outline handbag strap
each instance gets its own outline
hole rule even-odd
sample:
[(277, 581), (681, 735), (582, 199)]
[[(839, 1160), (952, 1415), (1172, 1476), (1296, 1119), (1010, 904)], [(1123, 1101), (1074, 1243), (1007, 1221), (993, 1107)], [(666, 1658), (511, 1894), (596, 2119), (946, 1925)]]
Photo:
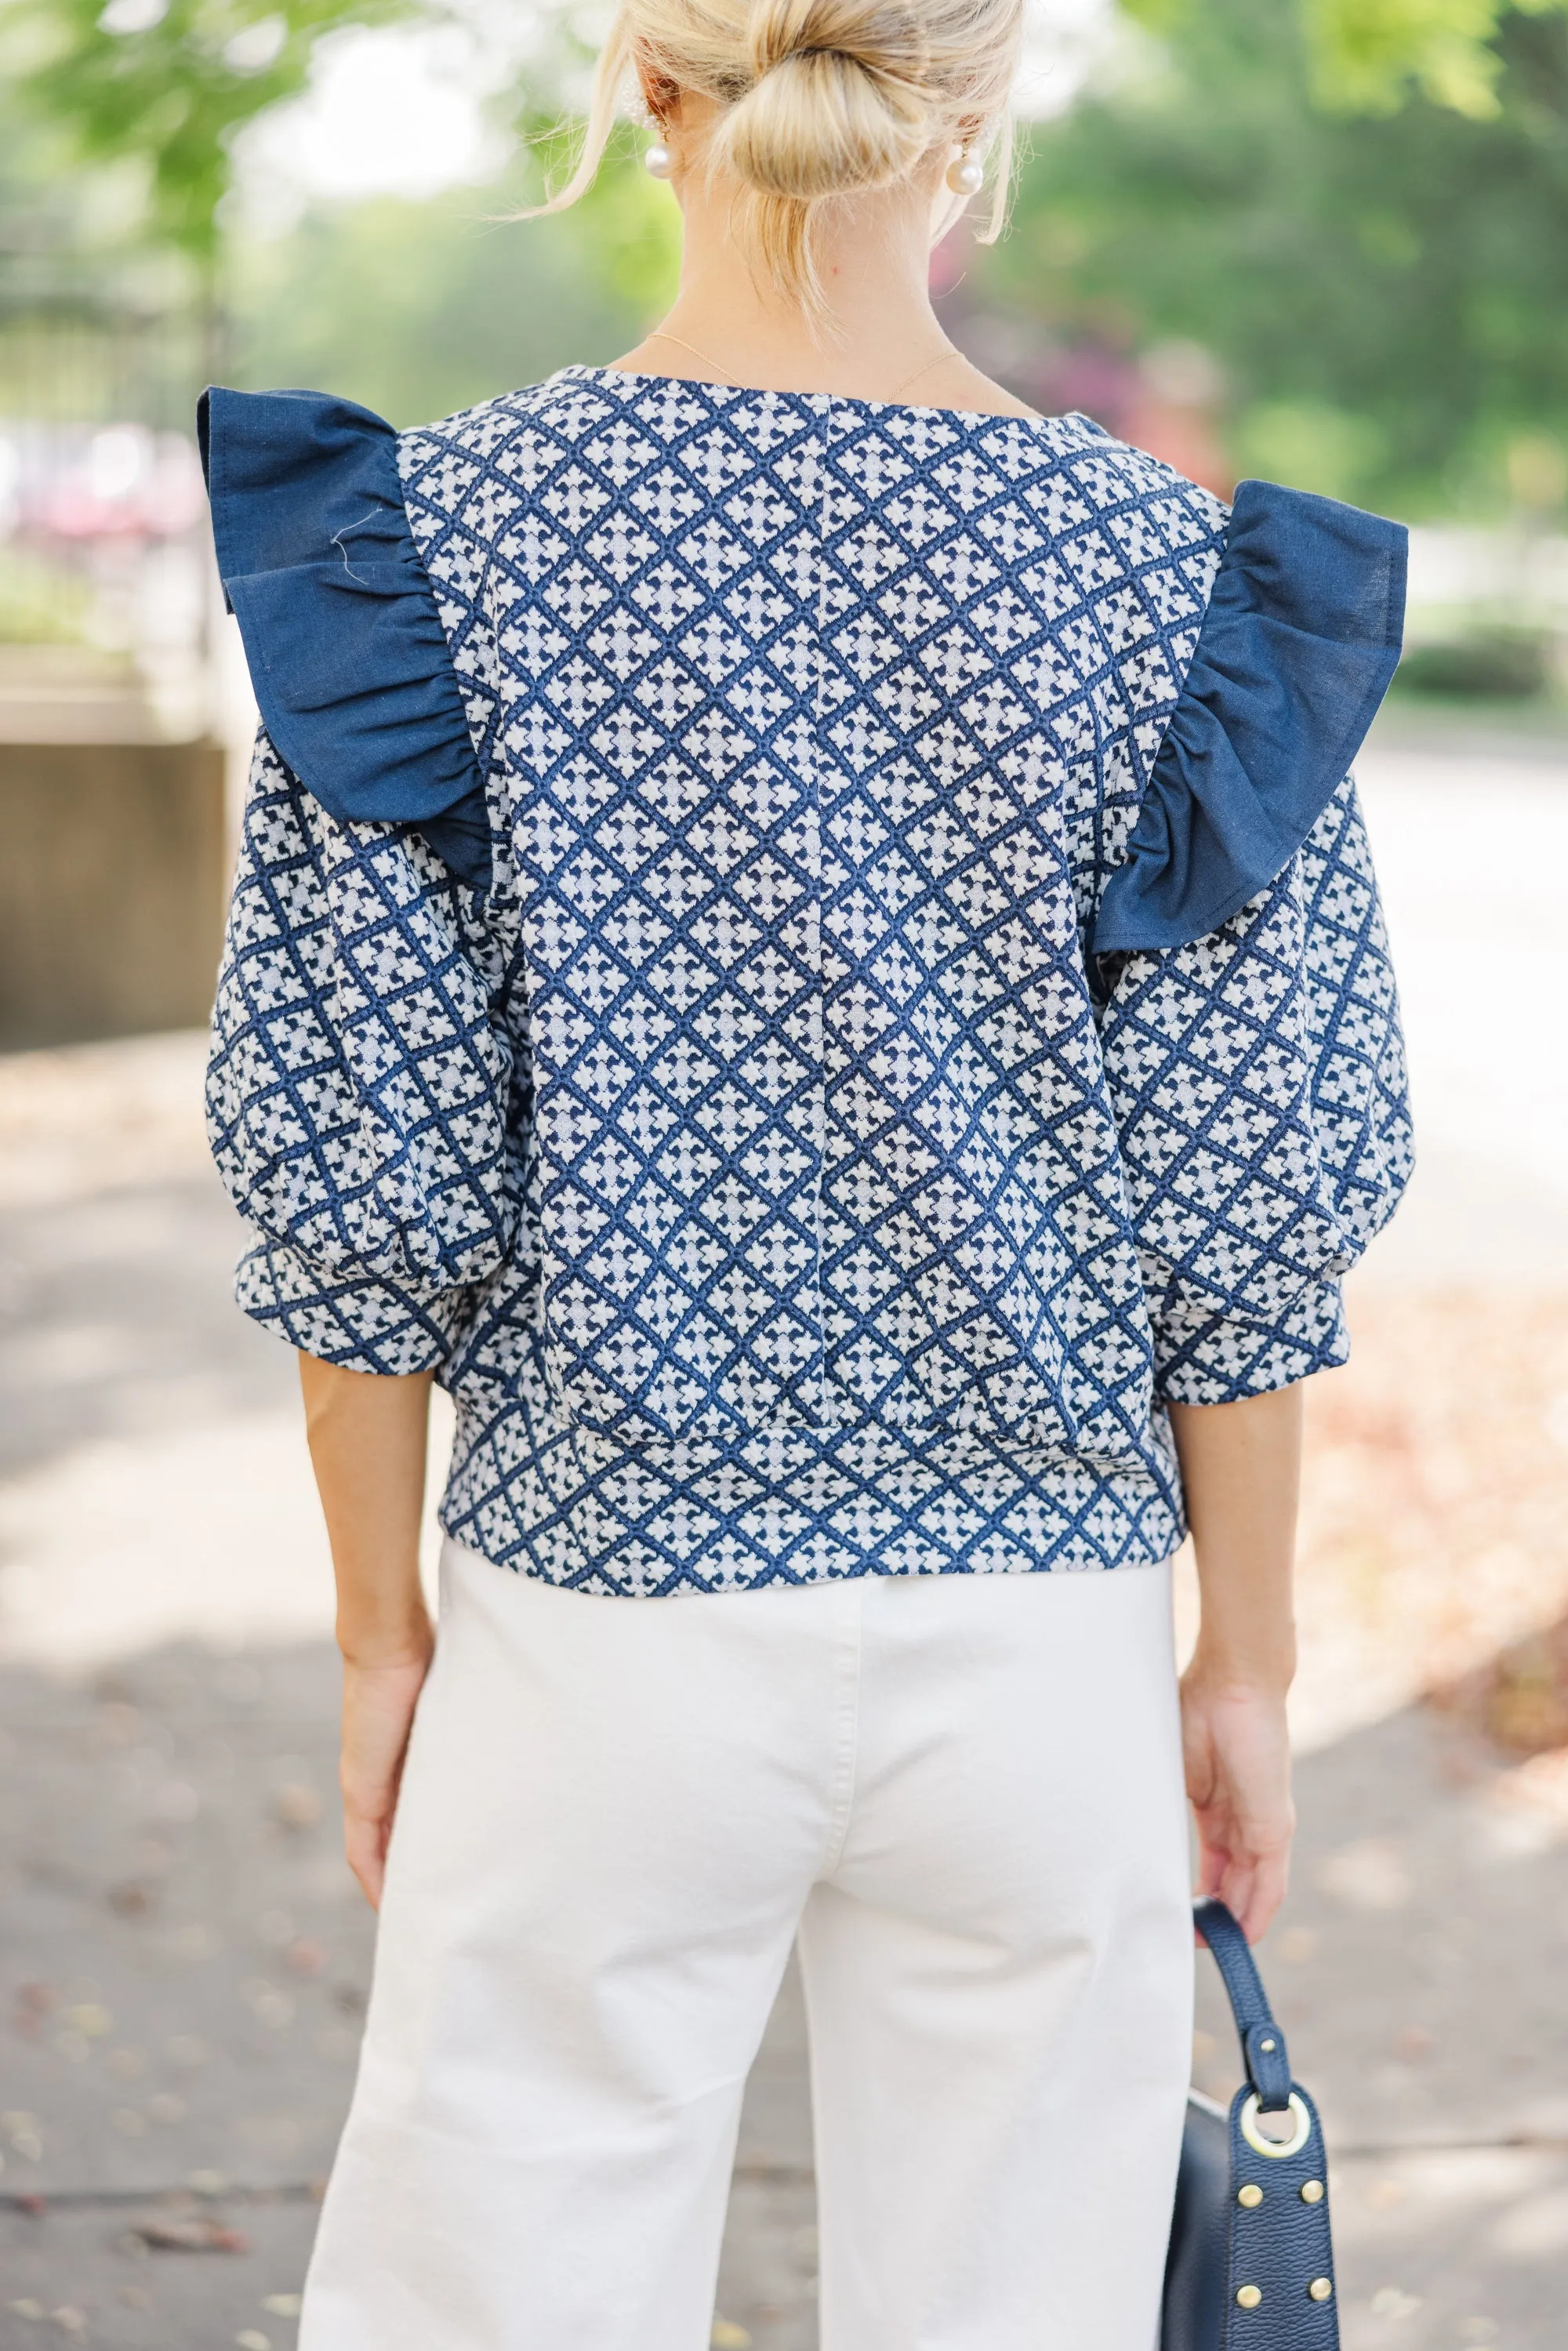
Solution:
[(1194, 1921), (1197, 1931), (1214, 1957), (1230, 2005), (1249, 2083), (1258, 2098), (1260, 2112), (1274, 2113), (1287, 2110), (1292, 2081), (1286, 2039), (1272, 2015), (1267, 1994), (1244, 1933), (1228, 1907), (1217, 1898), (1209, 1897), (1194, 1902)]

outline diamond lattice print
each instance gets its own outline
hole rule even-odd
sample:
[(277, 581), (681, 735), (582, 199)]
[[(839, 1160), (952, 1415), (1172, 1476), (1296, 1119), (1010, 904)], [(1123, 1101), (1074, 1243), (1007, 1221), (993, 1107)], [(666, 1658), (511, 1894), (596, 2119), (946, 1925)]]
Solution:
[(587, 1589), (645, 1593), (848, 1573), (1105, 1566), (1166, 1555), (1180, 1520), (1159, 1391), (1209, 1399), (1294, 1376), (1343, 1349), (1335, 1280), (1398, 1189), (1406, 1145), (1393, 990), (1353, 789), (1345, 786), (1291, 868), (1210, 941), (1099, 971), (1082, 947), (1186, 674), (1224, 541), (1218, 502), (1082, 421), (993, 418), (576, 371), (400, 442), (404, 490), (487, 777), (497, 879), (484, 905), (392, 827), (336, 825), (262, 747), (225, 966), (213, 1094), (225, 1173), (262, 1236), (241, 1275), (247, 1305), (316, 1352), (379, 1370), (440, 1362), (461, 1411), (446, 1525), (487, 1555)]

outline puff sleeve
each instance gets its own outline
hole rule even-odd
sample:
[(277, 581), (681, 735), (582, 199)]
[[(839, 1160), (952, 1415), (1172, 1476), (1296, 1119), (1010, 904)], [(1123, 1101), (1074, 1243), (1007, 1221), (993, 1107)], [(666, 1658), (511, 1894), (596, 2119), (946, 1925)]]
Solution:
[[(263, 395), (231, 449), (225, 434), (235, 410), (209, 406), (205, 422), (220, 563), (239, 553), (260, 568), (224, 572), (262, 705), (216, 998), (207, 1087), (209, 1136), (221, 1176), (255, 1237), (236, 1277), (240, 1304), (308, 1353), (367, 1372), (408, 1373), (441, 1364), (475, 1290), (505, 1262), (516, 1218), (507, 1156), (513, 1062), (505, 1026), (494, 1017), (505, 974), (481, 893), (458, 869), (475, 866), (483, 796), (440, 621), (398, 507), (389, 427), (313, 395)], [(359, 518), (373, 525), (381, 555), (352, 546), (361, 581), (346, 591), (317, 577), (332, 563), (278, 561)]]
[(1155, 1341), (1156, 1387), (1165, 1399), (1207, 1405), (1278, 1388), (1347, 1355), (1339, 1280), (1394, 1211), (1412, 1168), (1412, 1139), (1397, 998), (1372, 861), (1350, 766), (1397, 664), (1403, 610), (1406, 536), (1397, 525), (1272, 485), (1248, 483), (1239, 492), (1225, 550), (1186, 684), (1157, 755), (1125, 855), (1104, 886), (1093, 940), (1106, 989), (1101, 1035)]

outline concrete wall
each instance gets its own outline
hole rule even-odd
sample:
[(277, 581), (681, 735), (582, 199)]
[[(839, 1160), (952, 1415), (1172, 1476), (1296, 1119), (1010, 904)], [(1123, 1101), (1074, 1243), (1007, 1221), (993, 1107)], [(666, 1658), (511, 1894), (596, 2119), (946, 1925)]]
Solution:
[(107, 743), (0, 741), (0, 1050), (14, 1050), (185, 1027), (204, 1022), (210, 1010), (227, 888), (223, 748), (204, 741)]

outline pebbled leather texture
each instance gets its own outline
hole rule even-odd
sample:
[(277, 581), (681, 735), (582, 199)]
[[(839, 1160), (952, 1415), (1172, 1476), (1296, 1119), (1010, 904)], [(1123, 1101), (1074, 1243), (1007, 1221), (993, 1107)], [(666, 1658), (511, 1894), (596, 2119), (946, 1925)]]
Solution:
[[(1340, 2351), (1325, 2155), (1320, 2119), (1312, 2101), (1291, 2077), (1287, 2051), (1245, 1938), (1224, 1905), (1208, 1901), (1195, 1905), (1195, 1923), (1218, 1964), (1248, 2066), (1249, 2081), (1237, 2094), (1228, 2115), (1196, 2093), (1189, 2095), (1164, 2291), (1160, 2351)], [(1258, 2154), (1241, 2131), (1241, 2113), (1253, 2094), (1265, 2112), (1286, 2106), (1293, 2094), (1310, 2118), (1309, 2134), (1298, 2153), (1286, 2157)], [(1314, 2301), (1309, 2287), (1326, 2278), (1332, 2290), (1326, 2299)], [(1256, 2305), (1245, 2308), (1236, 2297), (1246, 2287), (1259, 2290)], [(1304, 2200), (1301, 2190), (1315, 2181), (1323, 2191), (1315, 2201)], [(1260, 2189), (1260, 2200), (1242, 2204), (1241, 2190)]]
[(1272, 2016), (1268, 1998), (1244, 1933), (1224, 1904), (1211, 1897), (1194, 1905), (1195, 1926), (1216, 1959), (1240, 2040), (1249, 2081), (1265, 2112), (1284, 2111), (1292, 2082), (1285, 2037)]
[(1226, 2109), (1191, 2091), (1183, 2137), (1164, 2292), (1160, 2351), (1218, 2351), (1225, 2339), (1229, 2273), (1230, 2134)]
[[(1299, 2154), (1284, 2158), (1260, 2157), (1242, 2136), (1239, 2116), (1249, 2093), (1243, 2087), (1232, 2102), (1228, 2122), (1230, 2157), (1229, 2251), (1225, 2332), (1214, 2351), (1340, 2351), (1336, 2293), (1319, 2304), (1307, 2291), (1313, 2279), (1325, 2278), (1334, 2284), (1325, 2158), (1321, 2125), (1312, 2100), (1295, 2085), (1312, 2118), (1312, 2131)], [(1261, 2289), (1261, 2301), (1250, 2311), (1239, 2305), (1236, 2294), (1249, 2283)], [(1263, 2189), (1262, 2202), (1249, 2210), (1238, 2201), (1239, 2189), (1249, 2183)], [(1313, 2205), (1302, 2201), (1301, 2189), (1311, 2180), (1323, 2184), (1324, 2197)]]
[(1249, 2084), (1259, 2095), (1260, 2112), (1282, 2115), (1288, 2108), (1292, 2080), (1287, 2046), (1278, 2028), (1261, 2024), (1249, 2025), (1242, 2036), (1243, 2055)]

